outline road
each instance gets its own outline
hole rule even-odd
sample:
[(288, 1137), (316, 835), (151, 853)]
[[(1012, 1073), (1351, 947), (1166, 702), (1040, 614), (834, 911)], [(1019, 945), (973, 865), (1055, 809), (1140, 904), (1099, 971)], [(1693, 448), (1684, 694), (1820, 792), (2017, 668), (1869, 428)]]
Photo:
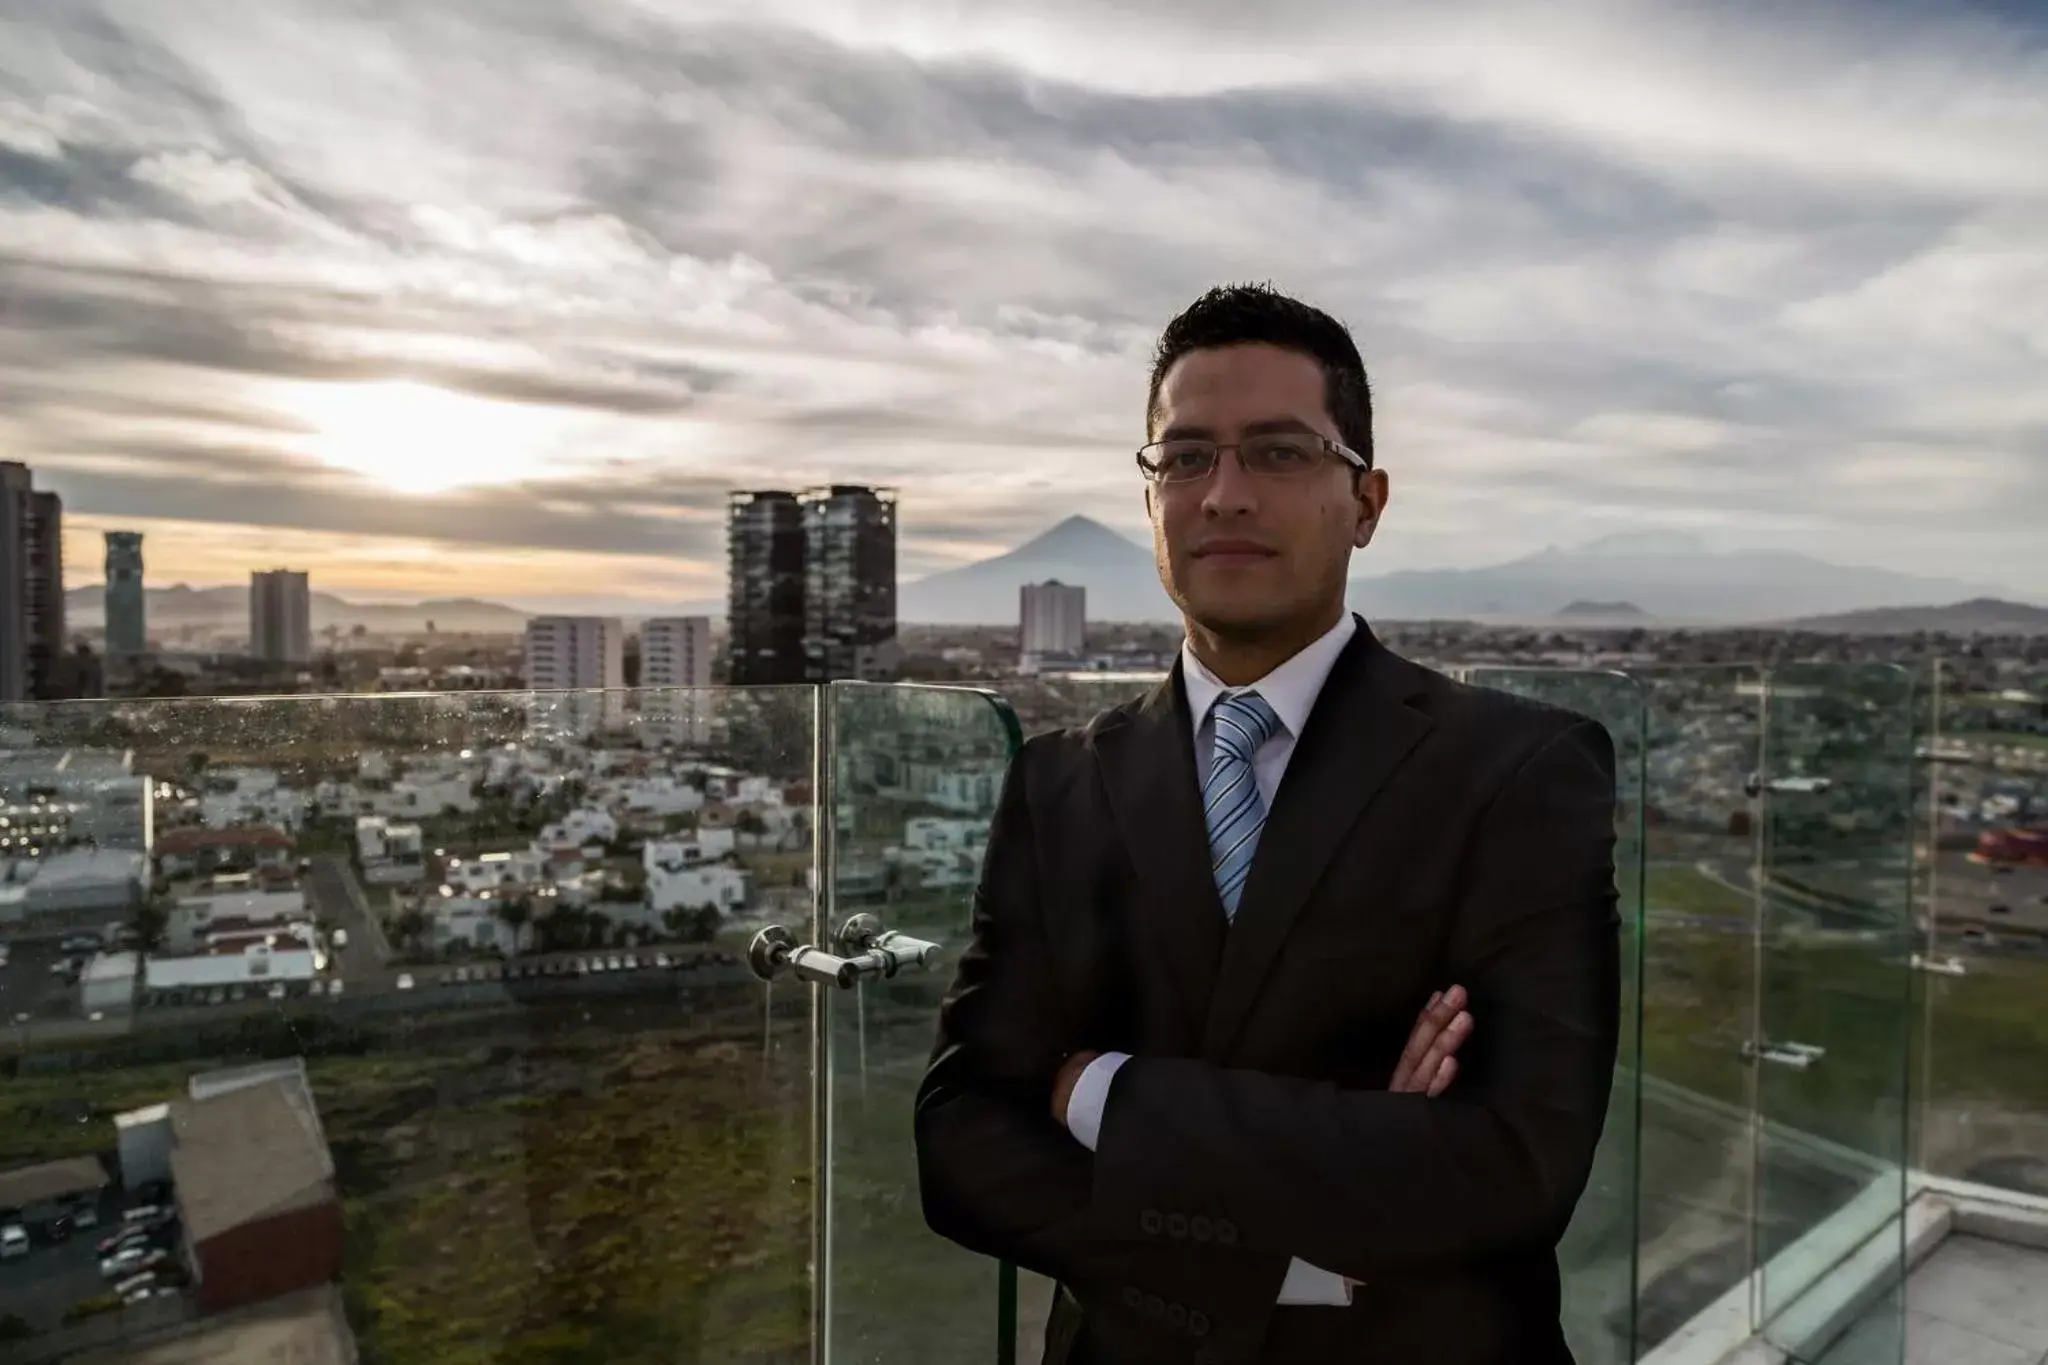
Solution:
[(336, 952), (338, 974), (352, 984), (359, 979), (367, 981), (383, 970), (391, 955), (388, 939), (371, 909), (352, 867), (340, 856), (327, 855), (315, 859), (306, 880), (307, 895), (316, 916), (330, 927), (347, 931), (347, 945)]

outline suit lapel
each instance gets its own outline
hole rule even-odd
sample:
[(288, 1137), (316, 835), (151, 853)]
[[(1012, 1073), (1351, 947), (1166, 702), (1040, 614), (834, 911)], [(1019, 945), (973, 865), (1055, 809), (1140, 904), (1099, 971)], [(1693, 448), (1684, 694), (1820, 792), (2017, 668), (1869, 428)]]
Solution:
[(1177, 662), (1166, 680), (1097, 735), (1097, 756), (1125, 847), (1141, 882), (1132, 909), (1136, 960), (1161, 962), (1182, 1005), (1187, 1046), (1192, 1048), (1213, 990), (1224, 939), (1224, 911), (1212, 877), (1193, 749), (1193, 727)]
[(1290, 929), (1334, 855), (1375, 796), (1430, 727), (1428, 716), (1408, 702), (1420, 689), (1420, 670), (1385, 650), (1362, 623), (1332, 668), (1290, 759), (1261, 837), (1235, 917), (1229, 928), (1201, 1036), (1201, 1056), (1221, 1059), (1234, 1043)]

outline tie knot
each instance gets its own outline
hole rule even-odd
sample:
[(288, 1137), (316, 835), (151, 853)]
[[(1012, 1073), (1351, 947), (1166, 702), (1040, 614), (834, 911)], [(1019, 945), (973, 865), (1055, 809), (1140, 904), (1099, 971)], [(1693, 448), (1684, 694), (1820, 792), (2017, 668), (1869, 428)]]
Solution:
[(1268, 702), (1255, 691), (1220, 696), (1211, 712), (1215, 722), (1215, 742), (1218, 748), (1243, 761), (1249, 761), (1253, 755), (1280, 727), (1279, 717)]

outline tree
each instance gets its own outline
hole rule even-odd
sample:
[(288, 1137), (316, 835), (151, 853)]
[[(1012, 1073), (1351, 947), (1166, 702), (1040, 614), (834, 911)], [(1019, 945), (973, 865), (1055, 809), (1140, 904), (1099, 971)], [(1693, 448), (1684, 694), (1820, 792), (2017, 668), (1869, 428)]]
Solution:
[(393, 932), (403, 942), (416, 947), (427, 931), (427, 917), (416, 907), (408, 907), (395, 918), (392, 925)]
[(515, 952), (520, 930), (532, 920), (532, 905), (529, 897), (521, 896), (500, 902), (496, 909), (497, 917), (512, 931)]
[(690, 942), (705, 943), (713, 941), (721, 924), (722, 916), (715, 906), (708, 904), (700, 907), (694, 912), (689, 930), (688, 938)]
[(152, 897), (137, 908), (133, 922), (140, 948), (146, 953), (155, 953), (160, 946), (167, 928), (169, 916), (169, 906), (166, 899)]

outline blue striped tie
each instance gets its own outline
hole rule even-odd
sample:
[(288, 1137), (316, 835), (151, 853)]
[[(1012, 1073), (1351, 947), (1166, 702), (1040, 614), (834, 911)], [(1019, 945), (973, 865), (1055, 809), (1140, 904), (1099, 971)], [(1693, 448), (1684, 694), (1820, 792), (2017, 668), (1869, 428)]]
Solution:
[(1252, 757), (1280, 726), (1279, 718), (1268, 702), (1253, 691), (1219, 697), (1213, 708), (1213, 757), (1204, 790), (1205, 821), (1212, 851), (1212, 870), (1227, 917), (1233, 920), (1267, 814), (1255, 777)]

